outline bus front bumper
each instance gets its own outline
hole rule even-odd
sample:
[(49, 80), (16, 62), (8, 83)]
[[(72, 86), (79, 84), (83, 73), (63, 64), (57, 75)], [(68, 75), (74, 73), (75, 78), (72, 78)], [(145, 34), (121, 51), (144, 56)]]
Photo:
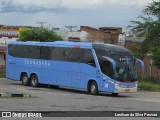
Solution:
[(118, 84), (115, 84), (115, 88), (114, 93), (126, 93), (137, 92), (137, 84), (136, 84), (133, 86), (122, 86)]

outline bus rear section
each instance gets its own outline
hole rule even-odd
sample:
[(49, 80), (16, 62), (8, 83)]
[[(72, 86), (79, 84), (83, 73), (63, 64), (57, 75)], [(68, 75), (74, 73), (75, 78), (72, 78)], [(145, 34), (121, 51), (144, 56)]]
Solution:
[(22, 81), (23, 86), (24, 85), (30, 85), (34, 87), (38, 87), (38, 84), (43, 84), (73, 88), (78, 89), (89, 91), (91, 91), (90, 88), (94, 85), (100, 86), (101, 82), (100, 83), (99, 76), (97, 79), (98, 72), (99, 70), (97, 69), (98, 63), (99, 62), (95, 61), (96, 57), (92, 48), (92, 44), (91, 43), (87, 44), (81, 43), (79, 46), (79, 43), (65, 42), (62, 43), (64, 44), (60, 44), (56, 42), (50, 43), (37, 43), (13, 42), (15, 43), (11, 43), (8, 45), (7, 56), (6, 75), (9, 79)]

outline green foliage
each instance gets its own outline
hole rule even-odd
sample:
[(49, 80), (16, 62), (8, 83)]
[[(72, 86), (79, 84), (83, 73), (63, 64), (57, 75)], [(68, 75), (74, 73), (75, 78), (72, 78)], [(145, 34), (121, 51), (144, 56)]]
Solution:
[(151, 58), (152, 57), (154, 65), (158, 68), (160, 68), (160, 35), (160, 1), (156, 1), (154, 0), (141, 12), (144, 14), (136, 18), (138, 19), (136, 20), (131, 21), (132, 26), (131, 24), (129, 27), (134, 31), (138, 31), (139, 34), (137, 36), (145, 37), (145, 40), (140, 45), (137, 49), (138, 52), (139, 50), (138, 56), (141, 56), (139, 57), (144, 58), (148, 52), (152, 54)]
[(63, 40), (63, 38), (55, 33), (54, 31), (49, 30), (45, 28), (33, 28), (31, 29), (26, 29), (20, 32), (20, 39), (19, 37), (18, 41), (25, 41), (23, 42), (28, 41), (32, 41), (47, 42), (52, 42), (58, 40)]
[(156, 84), (160, 85), (160, 76), (158, 77), (154, 77), (146, 76), (142, 79), (141, 77), (138, 78), (139, 82), (146, 82), (154, 84)]
[(137, 43), (134, 47), (130, 48), (130, 52), (131, 50), (133, 54), (134, 52), (134, 56), (137, 58), (141, 58), (142, 59), (146, 56), (148, 51), (150, 51), (147, 49), (151, 46), (149, 46), (150, 44), (145, 43), (145, 41), (142, 43)]
[(140, 51), (139, 52), (140, 46), (142, 44), (138, 43), (133, 47), (128, 49), (133, 53), (135, 54), (133, 55), (137, 58), (142, 58)]
[(0, 78), (5, 78), (6, 74), (5, 71), (0, 71)]
[(160, 70), (160, 46), (157, 46), (153, 48), (152, 51), (152, 57), (154, 61), (153, 62), (154, 66), (155, 64)]
[(160, 77), (149, 77), (147, 76), (142, 79), (143, 78), (139, 77), (138, 85), (138, 88), (145, 90), (154, 91), (160, 91)]
[(144, 90), (155, 91), (160, 91), (160, 85), (155, 84), (147, 82), (139, 82), (138, 87), (139, 88)]
[(143, 11), (143, 13), (147, 15), (151, 15), (157, 17), (160, 21), (160, 1), (153, 0)]

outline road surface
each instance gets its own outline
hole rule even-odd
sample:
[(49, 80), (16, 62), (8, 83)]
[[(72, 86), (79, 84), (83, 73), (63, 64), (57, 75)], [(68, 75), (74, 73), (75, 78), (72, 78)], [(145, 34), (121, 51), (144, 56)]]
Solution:
[[(12, 81), (8, 79), (2, 78), (0, 78), (0, 93), (4, 92), (21, 93), (29, 94), (33, 96), (36, 96), (38, 98), (0, 98), (0, 111), (160, 111), (160, 92), (152, 92), (140, 91), (136, 93), (129, 93), (131, 94), (123, 93), (116, 97), (114, 97), (109, 94), (101, 94), (97, 96), (88, 95), (86, 92), (75, 90), (63, 88), (59, 88), (55, 89), (53, 88), (49, 88), (45, 86), (37, 88), (35, 88), (28, 86), (24, 86), (18, 81)], [(113, 120), (118, 120), (123, 118), (118, 118), (114, 117)], [(160, 119), (158, 118), (147, 118), (148, 119), (150, 120), (155, 119)], [(127, 120), (133, 119), (134, 120), (134, 118), (124, 118)], [(93, 120), (93, 118), (86, 118), (89, 120)], [(67, 119), (69, 120), (69, 118), (58, 118), (61, 119)], [(144, 119), (145, 120), (146, 118), (140, 118), (138, 118), (142, 120)], [(71, 118), (74, 119), (82, 119), (80, 118)], [(102, 119), (106, 120), (106, 118), (99, 118)], [(47, 118), (45, 119), (49, 119), (51, 118)]]

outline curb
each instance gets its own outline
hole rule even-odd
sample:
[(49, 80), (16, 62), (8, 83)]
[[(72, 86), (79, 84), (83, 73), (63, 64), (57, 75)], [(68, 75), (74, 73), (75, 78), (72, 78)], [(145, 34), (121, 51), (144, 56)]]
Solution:
[(32, 96), (27, 94), (17, 93), (0, 93), (0, 98), (31, 98)]

